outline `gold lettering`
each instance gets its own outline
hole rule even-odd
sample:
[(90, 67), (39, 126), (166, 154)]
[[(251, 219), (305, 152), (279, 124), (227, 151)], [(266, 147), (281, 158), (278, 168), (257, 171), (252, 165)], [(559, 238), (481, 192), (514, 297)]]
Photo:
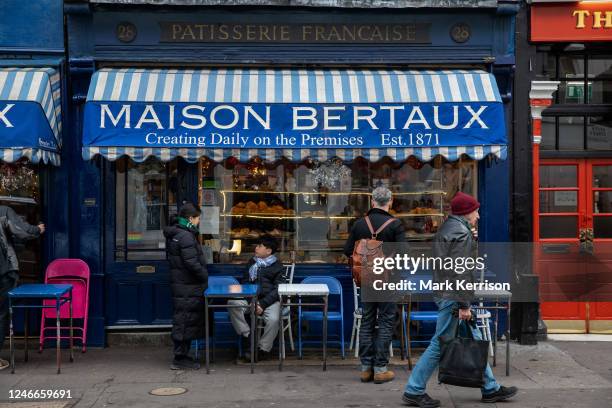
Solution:
[[(204, 41), (204, 28), (207, 27), (208, 27), (208, 25), (200, 24), (195, 24), (194, 26), (198, 31), (198, 35), (197, 37), (199, 41)], [(212, 34), (211, 32), (211, 36), (212, 38)]]
[(415, 41), (416, 39), (416, 26), (413, 24), (410, 24), (406, 25), (406, 40), (409, 41)]
[(173, 24), (172, 27), (172, 38), (173, 40), (177, 40), (178, 39), (178, 35), (182, 30), (182, 26), (179, 24)]
[(328, 36), (328, 41), (340, 41), (342, 40), (340, 36), (340, 34), (335, 26), (332, 25)]
[(248, 41), (252, 41), (256, 39), (255, 32), (255, 26), (250, 24), (246, 26), (246, 38)]
[(281, 40), (284, 41), (288, 41), (290, 40), (290, 36), (289, 27), (290, 26), (284, 25), (282, 26), (281, 27)]
[(383, 37), (381, 32), (379, 26), (374, 26), (372, 33), (371, 40), (375, 40), (375, 36), (378, 40), (383, 41)]
[(589, 11), (585, 10), (577, 10), (573, 12), (573, 16), (577, 16), (576, 27), (578, 29), (583, 29), (586, 27), (585, 24), (585, 17), (590, 15)]
[[(363, 25), (365, 26), (360, 26), (360, 27), (357, 32), (358, 38), (360, 40), (365, 41), (369, 40), (371, 32), (371, 26), (367, 25)], [(363, 31), (365, 31), (363, 30), (367, 29), (369, 34), (367, 35), (365, 35)]]
[(312, 34), (312, 26), (310, 25), (304, 25), (302, 28), (302, 41), (308, 41), (310, 38)]
[(193, 40), (197, 40), (196, 39), (195, 35), (190, 25), (186, 25), (182, 36), (181, 35), (181, 40), (185, 40), (187, 36), (192, 37), (189, 39)]
[(607, 10), (604, 14), (600, 11), (596, 11), (594, 12), (593, 13), (593, 28), (602, 28), (602, 22), (604, 23), (603, 27), (606, 28), (612, 28), (612, 12)]
[(264, 38), (269, 41), (272, 41), (272, 38), (270, 38), (269, 33), (269, 27), (264, 25), (265, 26), (260, 26), (260, 35), (259, 40), (263, 42)]
[(324, 40), (324, 27), (322, 26), (317, 25), (316, 27), (315, 25), (315, 33), (316, 31), (315, 37), (315, 41), (316, 41)]
[(235, 25), (232, 30), (233, 32), (232, 39), (235, 40), (241, 40), (242, 38), (242, 25)]
[(392, 39), (394, 41), (398, 41), (402, 39), (401, 27), (396, 25), (394, 25), (392, 29), (393, 34)]
[(227, 40), (229, 39), (228, 26), (225, 24), (221, 24), (218, 29), (219, 33), (218, 37), (220, 41), (221, 40)]
[(355, 25), (352, 25), (349, 27), (343, 24), (342, 29), (342, 36), (344, 41), (348, 40), (347, 39), (347, 38), (351, 40), (351, 41), (355, 41), (356, 35), (355, 29)]

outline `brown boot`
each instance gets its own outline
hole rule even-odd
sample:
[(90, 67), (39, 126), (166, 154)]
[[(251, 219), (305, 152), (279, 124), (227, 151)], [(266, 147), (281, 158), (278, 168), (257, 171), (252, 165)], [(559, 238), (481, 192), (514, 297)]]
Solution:
[(387, 371), (379, 373), (374, 374), (373, 380), (375, 384), (380, 384), (388, 382), (393, 380), (395, 376), (393, 371), (387, 370)]
[(361, 371), (360, 378), (361, 382), (370, 382), (373, 380), (374, 376), (373, 370), (372, 369), (365, 371)]

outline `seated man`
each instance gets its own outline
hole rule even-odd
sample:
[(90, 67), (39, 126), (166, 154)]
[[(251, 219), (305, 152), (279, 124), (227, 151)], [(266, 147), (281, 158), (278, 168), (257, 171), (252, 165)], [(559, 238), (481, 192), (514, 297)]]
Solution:
[[(277, 249), (276, 240), (270, 236), (263, 236), (259, 241), (255, 249), (255, 256), (248, 262), (241, 284), (258, 284), (258, 290), (256, 314), (263, 317), (265, 324), (264, 332), (259, 341), (259, 359), (271, 358), (271, 350), (279, 329), (279, 316), (280, 306), (278, 292), (278, 285), (285, 282), (284, 267), (274, 254)], [(246, 306), (242, 308), (228, 308), (233, 327), (237, 333), (243, 337), (243, 345), (249, 345), (250, 325), (246, 322), (245, 313), (249, 313), (248, 302), (243, 299), (229, 300), (229, 304)]]

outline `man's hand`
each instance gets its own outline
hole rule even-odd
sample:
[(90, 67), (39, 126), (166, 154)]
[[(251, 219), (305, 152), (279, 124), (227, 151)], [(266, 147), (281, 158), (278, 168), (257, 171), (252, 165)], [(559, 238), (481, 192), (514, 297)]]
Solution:
[(43, 234), (45, 232), (46, 228), (45, 224), (44, 223), (40, 223), (39, 222), (38, 227), (40, 231), (40, 234)]
[(258, 315), (262, 315), (264, 311), (264, 309), (258, 304), (257, 303), (256, 314)]
[(466, 309), (459, 309), (458, 314), (458, 318), (461, 320), (470, 320), (472, 316), (471, 310), (468, 308)]

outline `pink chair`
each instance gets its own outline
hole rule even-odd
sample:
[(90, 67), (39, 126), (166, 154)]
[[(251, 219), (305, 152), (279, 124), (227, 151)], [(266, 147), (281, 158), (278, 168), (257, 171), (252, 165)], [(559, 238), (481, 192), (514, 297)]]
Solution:
[[(45, 283), (56, 284), (69, 284), (73, 285), (72, 294), (73, 339), (80, 339), (82, 343), (82, 353), (86, 352), (86, 344), (88, 320), (89, 291), (90, 273), (88, 265), (83, 261), (79, 259), (56, 259), (49, 264), (46, 270), (45, 277)], [(54, 307), (43, 309), (42, 313), (39, 346), (39, 352), (42, 352), (43, 346), (46, 339), (56, 340), (56, 312)], [(69, 319), (70, 315), (69, 303), (66, 303), (60, 307), (60, 319)], [(66, 326), (62, 326), (66, 320), (61, 323), (60, 329), (62, 333), (70, 330), (69, 322)], [(82, 320), (82, 327), (75, 327), (75, 320)], [(45, 305), (53, 306), (55, 301), (45, 301)], [(61, 339), (70, 339), (68, 334), (60, 336)], [(49, 318), (49, 325), (46, 324)], [(49, 335), (45, 334), (49, 331)]]

